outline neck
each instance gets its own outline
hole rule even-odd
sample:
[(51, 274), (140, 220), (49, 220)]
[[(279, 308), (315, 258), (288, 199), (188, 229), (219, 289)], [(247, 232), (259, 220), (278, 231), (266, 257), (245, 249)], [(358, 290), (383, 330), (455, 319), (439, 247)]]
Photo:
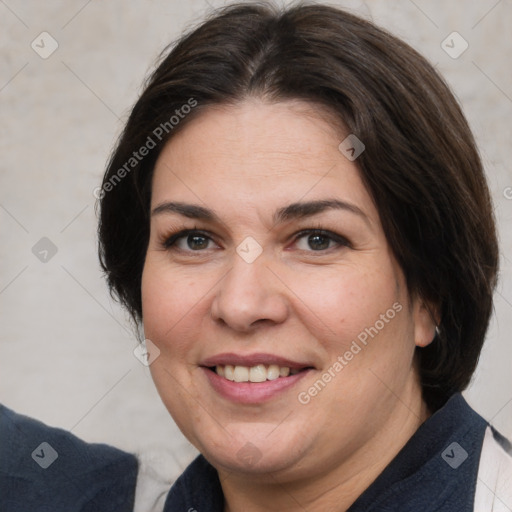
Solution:
[(218, 470), (225, 499), (225, 512), (289, 512), (301, 509), (311, 512), (324, 512), (329, 510), (346, 511), (382, 472), (403, 447), (430, 414), (426, 405), (422, 400), (419, 386), (412, 385), (410, 389), (396, 399), (395, 408), (388, 420), (365, 444), (329, 468), (321, 462), (314, 466), (308, 476), (295, 479), (281, 472), (263, 475), (250, 475)]

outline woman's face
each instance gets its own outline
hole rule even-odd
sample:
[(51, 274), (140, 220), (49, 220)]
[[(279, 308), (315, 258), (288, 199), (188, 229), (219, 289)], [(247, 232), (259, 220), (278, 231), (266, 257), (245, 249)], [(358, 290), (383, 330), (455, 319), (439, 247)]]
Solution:
[(426, 417), (413, 359), (415, 345), (427, 345), (434, 336), (434, 325), (421, 302), (408, 296), (405, 280), (386, 240), (377, 211), (353, 163), (337, 147), (346, 136), (318, 114), (318, 107), (297, 101), (272, 104), (253, 99), (234, 106), (208, 109), (167, 143), (156, 164), (152, 188), (150, 239), (142, 279), (142, 295), (145, 336), (161, 350), (150, 370), (163, 401), (185, 436), (220, 470), (252, 473), (253, 477), (268, 472), (285, 477), (319, 474), (353, 459), (359, 464), (375, 463), (380, 452), (394, 446), (403, 434), (409, 437)]

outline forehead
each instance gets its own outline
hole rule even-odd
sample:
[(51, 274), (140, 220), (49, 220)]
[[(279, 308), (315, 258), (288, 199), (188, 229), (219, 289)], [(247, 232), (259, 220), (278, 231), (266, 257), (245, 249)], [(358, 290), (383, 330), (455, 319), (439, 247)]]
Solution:
[(162, 151), (156, 164), (153, 182), (152, 205), (172, 199), (214, 203), (223, 207), (226, 203), (265, 204), (297, 201), (302, 198), (312, 200), (335, 196), (371, 209), (373, 204), (362, 182), (357, 166), (343, 155), (337, 147), (346, 135), (334, 118), (315, 105), (299, 101), (272, 103), (251, 99), (235, 105), (208, 108), (188, 124), (169, 141)]

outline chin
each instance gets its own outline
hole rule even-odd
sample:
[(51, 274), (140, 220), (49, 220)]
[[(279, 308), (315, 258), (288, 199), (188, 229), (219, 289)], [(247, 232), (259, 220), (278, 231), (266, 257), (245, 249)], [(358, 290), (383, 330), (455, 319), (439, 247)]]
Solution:
[[(301, 448), (294, 437), (286, 436), (270, 439), (260, 432), (259, 435), (251, 436), (245, 431), (226, 437), (222, 440), (205, 439), (202, 443), (196, 444), (196, 447), (214, 467), (230, 472), (245, 473), (257, 475), (284, 473), (295, 467), (300, 466), (300, 462), (306, 449), (305, 446)], [(300, 441), (305, 442), (302, 436)]]
[(262, 476), (268, 475), (272, 481), (276, 473), (285, 473), (295, 467), (298, 461), (292, 459), (291, 454), (284, 451), (276, 453), (271, 453), (266, 450), (262, 451), (248, 443), (239, 450), (235, 452), (225, 453), (210, 453), (205, 452), (205, 456), (213, 466), (219, 469), (223, 469), (228, 472), (233, 472), (241, 474), (261, 475)]

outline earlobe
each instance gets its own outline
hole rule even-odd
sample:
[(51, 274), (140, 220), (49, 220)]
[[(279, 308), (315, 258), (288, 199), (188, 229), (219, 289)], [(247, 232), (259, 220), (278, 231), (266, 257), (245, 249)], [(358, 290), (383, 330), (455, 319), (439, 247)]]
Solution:
[(426, 347), (432, 343), (439, 332), (440, 316), (438, 310), (438, 308), (418, 297), (414, 306), (414, 314), (415, 326), (414, 330), (415, 340), (415, 345), (419, 347)]

